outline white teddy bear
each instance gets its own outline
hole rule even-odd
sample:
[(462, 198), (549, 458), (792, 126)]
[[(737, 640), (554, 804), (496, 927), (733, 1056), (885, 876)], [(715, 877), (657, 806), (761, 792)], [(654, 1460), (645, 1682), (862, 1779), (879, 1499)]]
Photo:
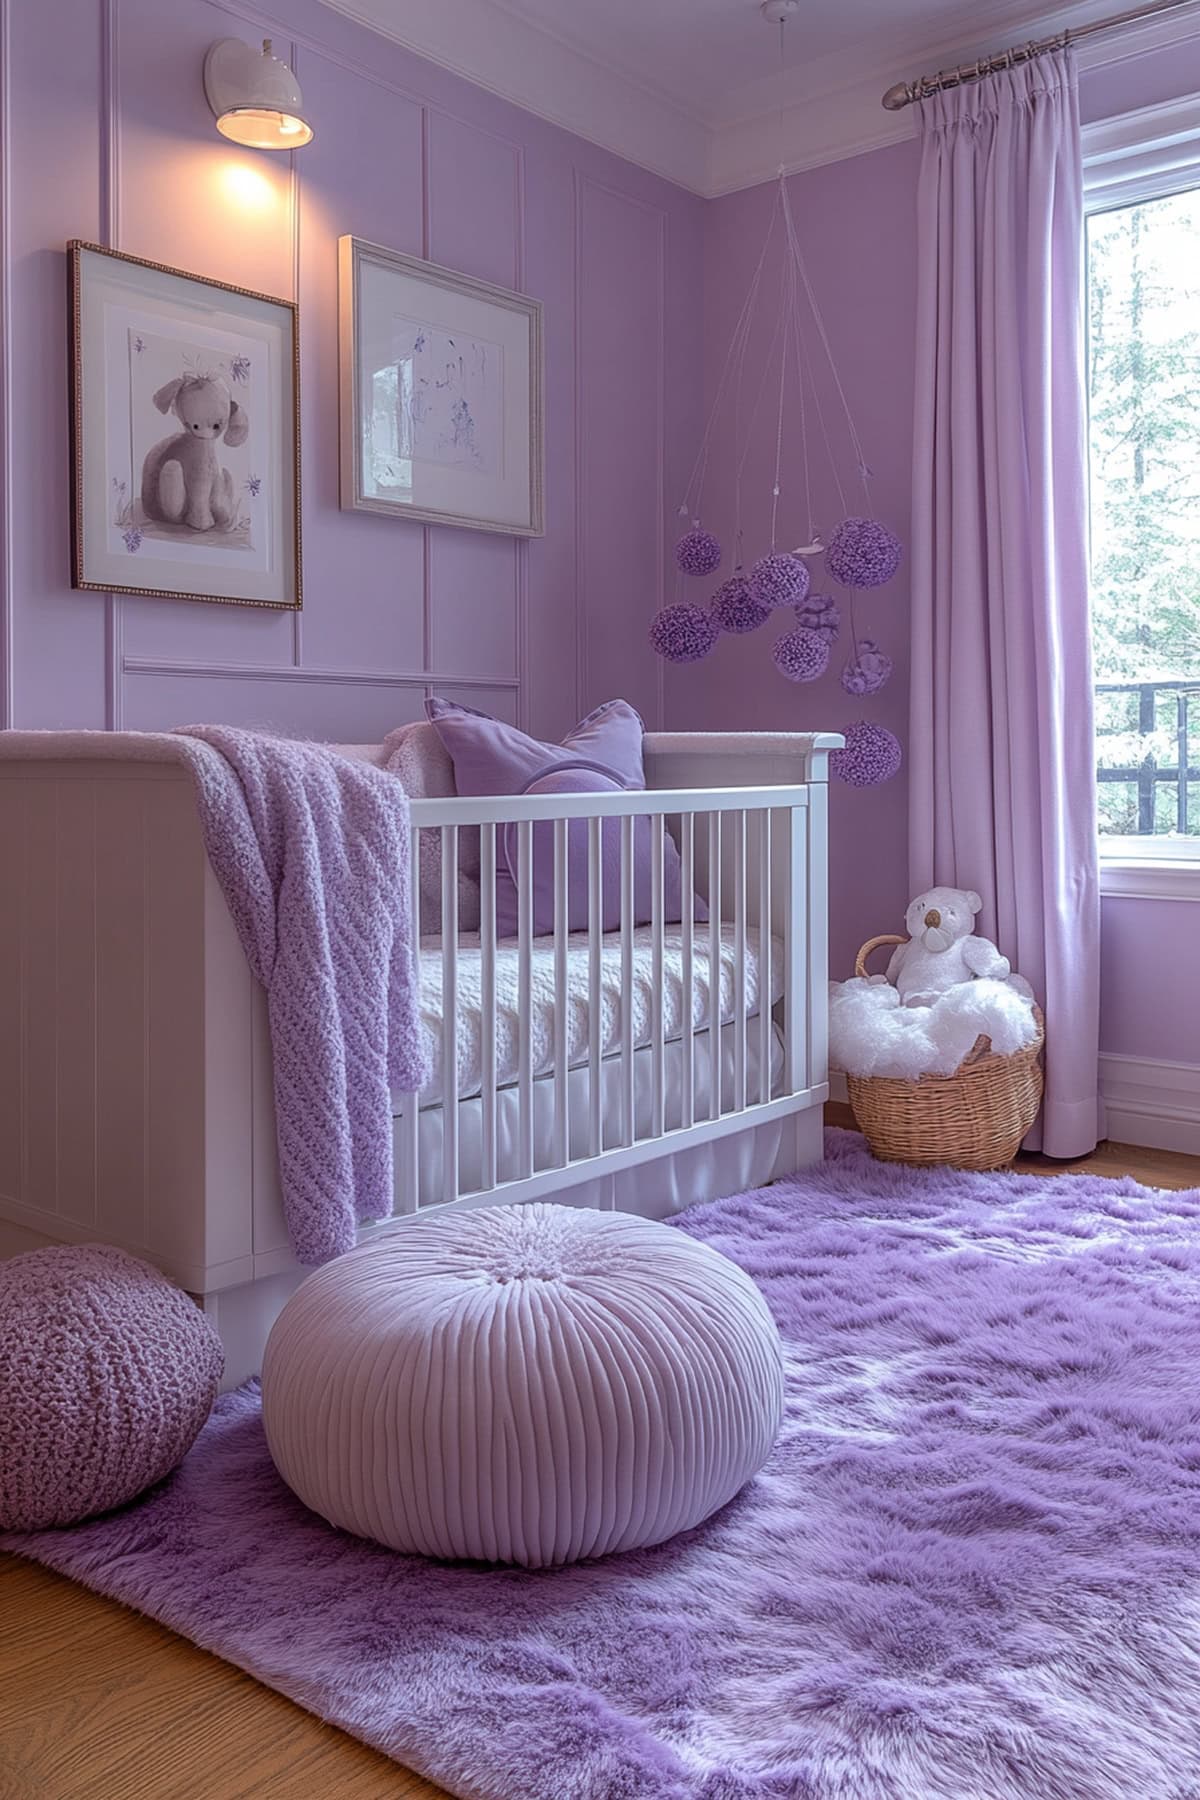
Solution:
[(914, 898), (905, 912), (910, 941), (896, 948), (887, 967), (886, 980), (897, 987), (901, 1004), (908, 1007), (929, 1006), (950, 988), (979, 976), (1006, 982), (1010, 976), (1010, 964), (991, 941), (973, 934), (973, 921), (983, 902), (974, 891), (938, 886)]

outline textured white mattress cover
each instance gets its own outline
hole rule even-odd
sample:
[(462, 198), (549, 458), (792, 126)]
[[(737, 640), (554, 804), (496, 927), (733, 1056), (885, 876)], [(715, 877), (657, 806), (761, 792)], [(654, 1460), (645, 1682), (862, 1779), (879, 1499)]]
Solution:
[[(633, 970), (630, 996), (623, 995), (620, 933), (606, 934), (602, 941), (600, 1005), (602, 1057), (619, 1052), (626, 1005), (631, 1006), (634, 1048), (650, 1043), (654, 999), (652, 933), (649, 926), (633, 931)], [(463, 934), (458, 943), (456, 1034), (458, 1098), (479, 1094), (482, 1080), (482, 993), (480, 937)], [(514, 940), (502, 940), (496, 952), (496, 1084), (498, 1089), (515, 1081), (519, 1073), (518, 950)], [(423, 938), (420, 957), (421, 1011), (431, 1062), (431, 1079), (421, 1093), (421, 1106), (438, 1104), (442, 1097), (443, 964), (440, 938)], [(554, 1058), (555, 986), (553, 938), (545, 937), (533, 941), (531, 995), (531, 1057), (534, 1077), (552, 1070)], [(569, 1066), (587, 1061), (589, 1026), (589, 955), (586, 931), (569, 937), (567, 1046)], [(682, 927), (673, 924), (664, 930), (663, 987), (664, 1041), (681, 1038), (684, 1018)], [(691, 1004), (693, 1029), (706, 1028), (711, 1016), (708, 926), (695, 926)], [(722, 1026), (734, 1018), (736, 951), (733, 924), (723, 923), (719, 950), (718, 1017)], [(747, 1015), (757, 1015), (761, 980), (759, 932), (746, 929), (745, 986)], [(784, 945), (772, 936), (769, 946), (769, 991), (772, 1005), (784, 992)]]

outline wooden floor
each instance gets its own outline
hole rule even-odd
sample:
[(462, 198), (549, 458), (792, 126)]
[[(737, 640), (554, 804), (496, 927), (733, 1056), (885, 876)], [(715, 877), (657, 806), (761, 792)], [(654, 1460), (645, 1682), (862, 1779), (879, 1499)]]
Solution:
[(321, 1721), (239, 1671), (148, 1620), (30, 1563), (0, 1556), (0, 1800), (428, 1800), (443, 1792)]
[[(35, 1566), (0, 1556), (0, 1800), (431, 1800), (443, 1791), (391, 1763), (231, 1667), (153, 1623)], [(1106, 1144), (1076, 1164), (1051, 1163), (1039, 1157), (1021, 1157), (1019, 1167), (1040, 1173), (1087, 1172), (1109, 1175), (1130, 1174), (1148, 1185), (1172, 1188), (1200, 1186), (1200, 1160), (1175, 1153)], [(832, 1107), (829, 1123), (848, 1123), (844, 1110)]]

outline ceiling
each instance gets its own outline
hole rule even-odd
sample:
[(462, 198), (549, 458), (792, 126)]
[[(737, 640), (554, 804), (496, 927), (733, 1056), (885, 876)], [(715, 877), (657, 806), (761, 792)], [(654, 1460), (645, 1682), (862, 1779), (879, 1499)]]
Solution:
[[(912, 135), (912, 112), (884, 112), (880, 94), (894, 82), (1003, 48), (1010, 43), (1109, 16), (1128, 0), (874, 0), (803, 0), (781, 34), (761, 17), (759, 0), (327, 0), (336, 7), (487, 88), (703, 194), (713, 195), (764, 180), (783, 162), (790, 168), (806, 167)], [(1100, 61), (1200, 32), (1200, 3), (1172, 15), (1080, 44), (1081, 60)]]

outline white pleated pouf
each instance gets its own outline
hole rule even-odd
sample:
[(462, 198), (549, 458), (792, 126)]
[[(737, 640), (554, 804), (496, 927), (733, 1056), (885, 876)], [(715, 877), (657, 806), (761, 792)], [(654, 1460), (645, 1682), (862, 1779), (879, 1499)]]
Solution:
[(536, 1203), (451, 1212), (389, 1230), (310, 1275), (285, 1306), (267, 1341), (262, 1380), (263, 1418), (270, 1451), (282, 1476), (303, 1502), (333, 1524), (403, 1552), (540, 1567), (657, 1544), (699, 1523), (730, 1500), (768, 1457), (782, 1416), (782, 1359), (778, 1333), (760, 1293), (745, 1273), (717, 1252), (668, 1226), (623, 1214)]

